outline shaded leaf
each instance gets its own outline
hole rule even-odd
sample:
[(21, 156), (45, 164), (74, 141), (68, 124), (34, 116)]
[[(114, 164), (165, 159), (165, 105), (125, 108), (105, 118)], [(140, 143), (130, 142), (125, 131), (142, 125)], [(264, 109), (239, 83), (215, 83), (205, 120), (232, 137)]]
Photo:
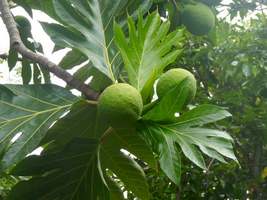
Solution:
[(143, 200), (149, 200), (149, 193), (148, 186), (146, 180), (145, 175), (141, 167), (130, 157), (121, 152), (120, 144), (117, 140), (113, 135), (112, 129), (109, 129), (106, 134), (102, 141), (102, 144), (100, 148), (100, 156), (101, 166), (104, 172), (107, 169), (111, 170), (124, 184), (127, 190), (131, 191), (139, 198)]
[(49, 15), (51, 17), (57, 20), (59, 20), (58, 19), (53, 8), (52, 1), (53, 0), (14, 0), (14, 2), (20, 5), (24, 8), (26, 8), (28, 7), (42, 11)]
[(37, 64), (34, 64), (33, 71), (33, 81), (35, 84), (39, 84), (43, 81), (42, 80), (41, 72)]
[(49, 200), (64, 199), (68, 200), (95, 199), (108, 199), (107, 190), (101, 179), (97, 165), (97, 156), (98, 142), (92, 139), (88, 140), (84, 139), (76, 139), (66, 146), (65, 150), (54, 153), (50, 153), (39, 156), (32, 156), (28, 157), (15, 167), (11, 174), (23, 176), (42, 175), (34, 177), (27, 181), (23, 181), (17, 184), (13, 189), (9, 197), (10, 200), (15, 200), (19, 199), (24, 200)]
[(171, 90), (167, 92), (167, 94), (154, 105), (152, 109), (146, 113), (143, 117), (144, 120), (149, 120), (163, 122), (170, 122), (175, 121), (175, 113), (178, 112), (183, 111), (181, 110), (185, 107), (188, 97), (189, 94), (190, 96), (190, 90), (188, 87), (188, 82), (190, 81), (189, 79), (185, 79), (179, 84)]
[(96, 105), (92, 104), (93, 103), (82, 100), (72, 105), (70, 112), (66, 114), (63, 118), (59, 119), (48, 131), (46, 135), (40, 144), (44, 144), (53, 142), (53, 146), (57, 149), (61, 149), (62, 148), (76, 137), (83, 138), (95, 138), (94, 133), (94, 129), (96, 117)]
[(29, 83), (31, 80), (32, 74), (32, 70), (31, 65), (28, 59), (24, 58), (23, 57), (22, 64), (22, 69), (21, 74), (23, 82), (23, 84), (29, 84)]
[(123, 197), (123, 193), (120, 187), (115, 180), (114, 180), (109, 176), (105, 176), (105, 180), (108, 186), (108, 188), (110, 195), (110, 200), (125, 200), (124, 195)]
[[(34, 150), (45, 135), (48, 129), (52, 124), (56, 120), (65, 112), (69, 109), (71, 105), (77, 98), (68, 91), (60, 87), (52, 85), (30, 85), (26, 86), (18, 85), (0, 85), (0, 148), (1, 152), (5, 146), (6, 150), (1, 161), (1, 168), (4, 169), (16, 163), (25, 157), (29, 153)], [(19, 137), (16, 141), (11, 141), (14, 136)]]
[(11, 71), (15, 66), (18, 60), (18, 53), (14, 50), (10, 49), (8, 57), (8, 63), (9, 71)]
[(93, 66), (91, 62), (90, 61), (87, 65), (83, 66), (75, 72), (73, 76), (83, 82), (87, 80), (88, 78), (92, 78), (91, 79), (89, 84), (92, 89), (99, 92), (103, 91), (105, 88), (111, 84), (112, 84), (112, 81), (106, 76)]
[(152, 149), (158, 154), (159, 158), (160, 167), (163, 171), (168, 177), (173, 182), (178, 185), (180, 184), (181, 172), (181, 158), (180, 153), (177, 148), (174, 140), (173, 139), (171, 134), (166, 134), (156, 127), (149, 125), (150, 126), (145, 125), (144, 127), (143, 125), (140, 131), (144, 136), (151, 144), (154, 148)]
[(62, 68), (65, 69), (70, 69), (76, 66), (81, 64), (86, 61), (87, 61), (87, 57), (85, 56), (77, 50), (73, 49), (74, 50), (69, 51), (63, 58), (58, 65)]
[(112, 135), (115, 143), (115, 139), (117, 143), (117, 145), (116, 146), (120, 148), (124, 149), (133, 154), (140, 159), (145, 162), (153, 169), (157, 169), (157, 163), (154, 157), (153, 153), (151, 149), (142, 137), (134, 130), (122, 130), (118, 131), (113, 130)]

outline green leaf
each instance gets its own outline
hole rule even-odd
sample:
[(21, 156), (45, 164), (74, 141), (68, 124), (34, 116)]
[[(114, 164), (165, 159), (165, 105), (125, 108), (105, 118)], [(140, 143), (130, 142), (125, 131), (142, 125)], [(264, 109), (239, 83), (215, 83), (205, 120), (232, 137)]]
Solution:
[(75, 72), (73, 76), (83, 82), (87, 80), (88, 78), (92, 78), (89, 84), (92, 89), (99, 92), (103, 91), (106, 87), (112, 84), (112, 81), (106, 76), (93, 66), (91, 62), (89, 62), (89, 63), (83, 66)]
[(44, 12), (54, 19), (58, 20), (58, 19), (53, 8), (52, 1), (53, 0), (14, 0), (14, 2), (20, 5), (25, 8), (30, 7), (30, 8), (39, 10)]
[(92, 67), (93, 69), (92, 63), (89, 63), (83, 66), (74, 73), (73, 76), (83, 82), (85, 82), (88, 78), (92, 76)]
[(37, 64), (34, 64), (33, 71), (33, 78), (34, 84), (40, 84), (42, 81), (41, 72)]
[(188, 82), (190, 81), (189, 79), (185, 79), (178, 85), (171, 90), (167, 92), (167, 94), (154, 105), (152, 109), (146, 113), (143, 117), (144, 120), (149, 120), (161, 122), (170, 122), (175, 121), (175, 114), (176, 112), (180, 112), (184, 108), (190, 92), (188, 88)]
[[(223, 156), (231, 159), (237, 161), (233, 151), (232, 141), (233, 142), (232, 138), (226, 133), (222, 131), (210, 129), (202, 128), (197, 128), (181, 127), (174, 124), (168, 124), (166, 125), (153, 125), (153, 133), (150, 127), (150, 135), (156, 133), (161, 133), (168, 136), (172, 142), (176, 142), (181, 148), (185, 156), (198, 166), (204, 169), (206, 168), (204, 160), (201, 154), (200, 150), (207, 155), (220, 161), (224, 161)], [(145, 134), (149, 135), (148, 133)]]
[(108, 129), (102, 141), (102, 144), (100, 148), (100, 156), (101, 166), (104, 172), (107, 168), (114, 173), (124, 184), (127, 190), (131, 191), (139, 198), (143, 200), (148, 200), (150, 195), (148, 189), (148, 185), (146, 181), (145, 175), (141, 167), (130, 157), (121, 152), (121, 148), (120, 143), (114, 135), (112, 129)]
[(181, 155), (175, 148), (175, 144), (179, 145), (184, 155), (190, 160), (198, 166), (206, 170), (205, 162), (202, 153), (203, 153), (210, 157), (225, 163), (223, 156), (238, 162), (233, 151), (233, 140), (229, 134), (223, 131), (197, 127), (220, 120), (232, 115), (218, 106), (208, 105), (202, 105), (182, 114), (181, 116), (177, 118), (176, 123), (171, 123), (159, 124), (154, 122), (144, 121), (141, 124), (141, 128), (138, 129), (139, 131), (153, 147), (153, 150), (159, 155), (160, 165), (161, 168), (165, 173), (174, 183), (179, 184), (178, 173), (177, 167), (180, 165), (177, 158)]
[(153, 150), (158, 154), (159, 158), (160, 167), (163, 171), (168, 177), (173, 182), (178, 185), (180, 184), (181, 172), (181, 158), (180, 153), (178, 150), (171, 134), (166, 134), (160, 129), (155, 126), (149, 125), (143, 125), (140, 131), (144, 136), (151, 144), (154, 148)]
[(173, 50), (173, 47), (177, 47), (183, 39), (183, 33), (180, 29), (171, 33), (168, 33), (170, 25), (168, 21), (162, 22), (158, 13), (155, 12), (147, 16), (145, 20), (140, 15), (136, 27), (133, 18), (129, 17), (128, 22), (129, 38), (126, 38), (121, 27), (115, 23), (114, 26), (115, 40), (123, 59), (126, 71), (127, 71), (130, 83), (140, 91), (145, 101), (149, 98), (154, 82), (162, 72), (165, 67), (174, 62), (177, 57), (181, 52), (181, 49)]
[(206, 165), (203, 157), (201, 153), (195, 146), (191, 144), (190, 140), (187, 140), (187, 138), (179, 137), (174, 136), (173, 141), (174, 141), (178, 142), (183, 152), (188, 159), (189, 159), (198, 166), (204, 169), (206, 169)]
[(207, 104), (202, 104), (204, 105), (200, 105), (193, 109), (185, 113), (178, 118), (177, 117), (176, 124), (176, 125), (181, 126), (201, 126), (210, 123), (218, 121), (224, 119), (224, 118), (232, 116), (230, 113), (223, 108), (218, 106)]
[(76, 139), (66, 146), (65, 150), (54, 153), (50, 153), (39, 156), (31, 156), (27, 158), (15, 167), (11, 174), (22, 176), (28, 176), (37, 175), (29, 180), (18, 183), (13, 189), (9, 197), (10, 200), (15, 200), (19, 199), (24, 200), (47, 200), (66, 199), (70, 200), (95, 199), (108, 199), (107, 189), (103, 183), (98, 169), (97, 158), (98, 142), (93, 139)]
[[(63, 25), (43, 23), (43, 26), (54, 42), (58, 45), (77, 49), (89, 58), (89, 59), (97, 69), (114, 81), (115, 81), (119, 66), (121, 61), (118, 56), (118, 53), (115, 47), (113, 37), (112, 23), (117, 15), (121, 15), (121, 12), (127, 13), (126, 7), (129, 0), (86, 0), (75, 0), (77, 1), (63, 0), (59, 1), (53, 0), (53, 5), (56, 13), (61, 20)], [(150, 4), (148, 0), (142, 2), (148, 7)]]
[(57, 121), (48, 131), (46, 135), (40, 144), (44, 144), (53, 142), (53, 146), (57, 149), (63, 148), (67, 144), (75, 138), (77, 137), (82, 138), (95, 138), (93, 130), (95, 125), (96, 115), (96, 102), (89, 102), (81, 100), (72, 105), (69, 112), (62, 118)]
[[(68, 91), (60, 87), (52, 85), (29, 85), (25, 86), (19, 85), (0, 85), (0, 143), (1, 151), (6, 148), (1, 161), (1, 170), (5, 169), (23, 159), (26, 155), (34, 150), (45, 135), (48, 129), (53, 123), (56, 120), (65, 112), (66, 112), (77, 98)], [(20, 136), (15, 142), (11, 140), (14, 136), (18, 136), (18, 133)]]
[(108, 188), (110, 195), (110, 200), (125, 200), (124, 196), (119, 184), (109, 176), (107, 176), (109, 175), (105, 176), (105, 180), (108, 186)]
[(116, 130), (118, 131), (113, 130), (112, 135), (112, 136), (117, 143), (117, 146), (128, 151), (133, 154), (137, 157), (145, 162), (153, 169), (157, 169), (157, 163), (154, 157), (153, 153), (151, 149), (142, 137), (134, 130)]
[(15, 50), (11, 49), (10, 49), (8, 57), (8, 63), (9, 71), (11, 71), (15, 66), (18, 60), (18, 54)]
[(70, 69), (76, 66), (81, 64), (86, 61), (87, 61), (87, 57), (83, 55), (80, 51), (74, 49), (70, 51), (69, 51), (63, 58), (58, 65), (62, 68), (65, 69)]
[(50, 84), (51, 82), (50, 78), (50, 74), (44, 67), (40, 67), (40, 69), (42, 73), (44, 80), (44, 81), (46, 84)]
[(21, 77), (22, 75), (23, 84), (29, 84), (29, 83), (31, 80), (32, 74), (32, 70), (31, 65), (28, 59), (24, 58), (23, 57), (22, 64), (22, 68)]

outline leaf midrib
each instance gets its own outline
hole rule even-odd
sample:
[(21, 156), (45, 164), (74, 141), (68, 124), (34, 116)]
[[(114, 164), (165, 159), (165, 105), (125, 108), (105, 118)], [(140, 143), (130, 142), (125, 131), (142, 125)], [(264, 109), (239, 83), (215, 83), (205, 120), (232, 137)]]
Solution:
[(7, 124), (14, 121), (20, 120), (24, 118), (31, 117), (36, 117), (36, 116), (50, 112), (57, 111), (55, 110), (60, 110), (71, 106), (73, 104), (69, 104), (67, 105), (61, 106), (54, 108), (38, 112), (37, 111), (32, 114), (22, 116), (15, 118), (0, 122), (0, 126), (1, 124), (0, 129), (2, 126), (2, 124)]

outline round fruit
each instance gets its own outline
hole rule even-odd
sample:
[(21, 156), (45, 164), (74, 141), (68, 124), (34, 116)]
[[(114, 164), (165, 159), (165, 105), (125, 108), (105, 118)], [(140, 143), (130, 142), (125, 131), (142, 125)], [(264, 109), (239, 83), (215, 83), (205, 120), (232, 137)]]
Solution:
[(169, 91), (178, 85), (184, 80), (187, 78), (188, 78), (188, 97), (187, 102), (191, 101), (194, 97), (196, 93), (197, 86), (196, 84), (196, 80), (193, 74), (190, 72), (184, 69), (178, 68), (173, 69), (169, 70), (160, 77), (156, 88), (157, 94), (159, 98), (160, 99), (164, 97), (168, 91)]
[(27, 18), (26, 18), (23, 16), (17, 16), (16, 15), (15, 20), (18, 26), (22, 29), (29, 31), (31, 31), (31, 25)]
[(110, 86), (104, 90), (104, 92), (100, 95), (98, 105), (98, 117), (108, 123), (111, 127), (116, 128), (120, 128), (124, 129), (133, 127), (140, 116), (143, 108), (142, 98), (139, 92), (135, 88), (128, 84), (123, 83), (119, 83)]
[(25, 36), (26, 37), (31, 34), (31, 24), (27, 18), (22, 16), (16, 16), (15, 19), (16, 22), (21, 35), (23, 37)]
[(195, 35), (200, 35), (198, 36), (204, 35), (210, 32), (210, 31), (215, 25), (215, 17), (213, 13), (210, 9), (209, 7), (202, 3), (194, 3), (196, 4), (191, 4), (185, 5), (185, 6), (182, 11), (182, 22), (191, 33)]

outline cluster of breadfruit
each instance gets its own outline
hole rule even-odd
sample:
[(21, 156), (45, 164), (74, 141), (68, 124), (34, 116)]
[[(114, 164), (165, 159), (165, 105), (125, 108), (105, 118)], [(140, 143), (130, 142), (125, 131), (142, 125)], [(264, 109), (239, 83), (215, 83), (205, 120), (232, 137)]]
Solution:
[[(106, 88), (100, 96), (98, 103), (98, 117), (103, 121), (107, 122), (112, 128), (117, 129), (127, 129), (135, 127), (136, 123), (141, 116), (143, 109), (143, 103), (142, 98), (138, 90), (132, 86), (128, 84), (124, 83), (116, 83)], [(188, 86), (188, 90), (187, 103), (191, 101), (194, 97), (196, 92), (196, 81), (194, 75), (188, 71), (184, 69), (179, 68), (175, 68), (168, 71), (161, 76), (158, 81), (157, 85), (156, 90), (159, 100), (160, 100), (173, 88), (178, 86), (182, 81), (186, 79)], [(179, 91), (176, 92), (179, 94)]]
[(183, 5), (182, 9), (181, 10), (181, 21), (184, 26), (188, 29), (188, 31), (195, 35), (201, 36), (207, 34), (212, 30), (215, 25), (215, 16), (211, 9), (206, 4), (199, 2), (190, 2), (190, 3)]

